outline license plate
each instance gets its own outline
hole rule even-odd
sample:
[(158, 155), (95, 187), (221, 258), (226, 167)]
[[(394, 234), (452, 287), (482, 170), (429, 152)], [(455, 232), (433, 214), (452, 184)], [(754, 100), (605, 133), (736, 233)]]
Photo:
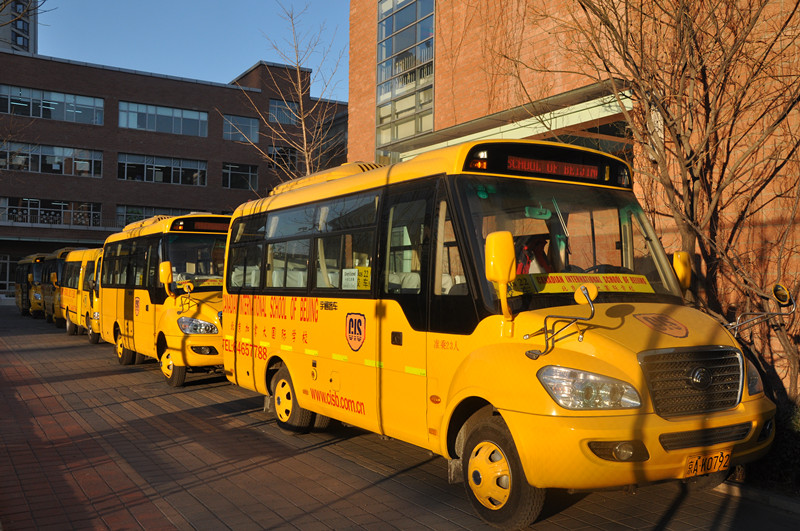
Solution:
[(691, 477), (708, 474), (728, 469), (730, 465), (731, 455), (730, 450), (724, 450), (713, 453), (691, 456), (688, 459), (684, 477)]

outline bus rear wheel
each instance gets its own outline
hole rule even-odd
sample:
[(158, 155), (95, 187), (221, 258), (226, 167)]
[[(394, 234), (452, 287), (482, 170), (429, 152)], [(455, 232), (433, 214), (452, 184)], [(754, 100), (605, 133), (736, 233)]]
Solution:
[(271, 386), (274, 400), (274, 404), (277, 424), (279, 428), (287, 432), (300, 433), (307, 433), (311, 428), (314, 422), (314, 416), (312, 412), (299, 406), (296, 400), (296, 396), (288, 369), (284, 366), (279, 369), (272, 379)]
[[(69, 313), (65, 311), (65, 315), (66, 331), (67, 335), (76, 335), (78, 331), (78, 326), (74, 323), (72, 321), (69, 316)], [(121, 335), (120, 338), (121, 340)]]
[(94, 332), (91, 325), (91, 321), (88, 313), (85, 318), (86, 326), (87, 333), (89, 342), (93, 344), (97, 344), (100, 339), (100, 333)]
[(462, 457), (462, 468), (467, 496), (476, 513), (486, 522), (492, 526), (504, 529), (519, 529), (529, 526), (538, 516), (543, 506), (545, 493), (544, 489), (535, 488), (528, 484), (515, 446), (511, 435), (503, 419), (496, 415), (482, 420), (468, 436)]
[(165, 377), (167, 384), (173, 387), (180, 387), (184, 385), (186, 377), (186, 367), (176, 365), (173, 360), (170, 352), (166, 351), (162, 356), (160, 362), (161, 366), (161, 370)]
[(132, 350), (128, 349), (123, 346), (123, 338), (121, 334), (122, 333), (118, 333), (116, 339), (115, 346), (115, 350), (117, 355), (118, 361), (120, 365), (132, 365), (134, 358), (134, 353)]

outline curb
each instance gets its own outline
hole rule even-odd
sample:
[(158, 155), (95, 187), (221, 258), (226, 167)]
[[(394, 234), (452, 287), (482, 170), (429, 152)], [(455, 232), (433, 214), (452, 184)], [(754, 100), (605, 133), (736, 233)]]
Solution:
[(796, 514), (800, 514), (800, 499), (740, 484), (728, 482), (725, 482), (713, 489), (713, 490), (722, 494), (741, 498), (758, 503), (764, 506), (780, 509), (784, 511)]

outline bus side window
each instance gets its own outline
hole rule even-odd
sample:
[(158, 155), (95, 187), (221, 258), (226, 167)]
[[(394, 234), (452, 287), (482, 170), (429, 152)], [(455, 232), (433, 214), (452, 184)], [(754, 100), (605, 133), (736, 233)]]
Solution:
[(434, 285), (431, 300), (429, 330), (435, 332), (466, 334), (472, 333), (480, 320), (468, 287), (466, 273), (447, 201), (443, 199), (438, 202), (435, 225), (436, 229), (433, 261), (434, 265), (433, 278)]
[(435, 189), (433, 180), (406, 187), (397, 187), (388, 191), (382, 215), (380, 238), (384, 251), (381, 257), (379, 285), (382, 298), (397, 300), (400, 305), (410, 326), (415, 330), (421, 331), (427, 328), (427, 305), (430, 282), (430, 264), (431, 230), (430, 223)]
[(390, 215), (391, 225), (389, 235), (387, 258), (387, 273), (385, 287), (386, 293), (405, 294), (419, 294), (421, 290), (422, 249), (426, 238), (427, 228), (424, 224), (427, 200), (422, 199), (403, 203), (399, 203), (391, 208)]

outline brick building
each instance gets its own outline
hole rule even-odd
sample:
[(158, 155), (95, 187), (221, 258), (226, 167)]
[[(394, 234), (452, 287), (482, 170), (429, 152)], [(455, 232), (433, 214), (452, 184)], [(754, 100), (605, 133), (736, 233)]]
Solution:
[[(577, 76), (549, 76), (545, 79), (519, 79), (510, 74), (508, 61), (496, 60), (503, 45), (525, 43), (529, 50), (507, 50), (510, 56), (525, 58), (525, 53), (552, 54), (554, 62), (561, 59), (546, 32), (529, 30), (505, 4), (501, 9), (492, 2), (436, 2), (428, 0), (350, 0), (349, 156), (351, 160), (395, 161), (428, 149), (477, 138), (515, 138), (556, 139), (599, 149), (628, 157), (631, 149), (619, 109), (609, 103), (609, 90), (602, 84), (587, 85)], [(530, 92), (519, 92), (519, 85), (530, 87)], [(513, 33), (525, 30), (524, 36)]]
[[(0, 293), (14, 289), (9, 282), (10, 265), (29, 253), (50, 251), (65, 246), (100, 246), (106, 237), (128, 223), (157, 214), (176, 214), (194, 211), (230, 213), (241, 203), (263, 196), (279, 181), (275, 166), (264, 158), (259, 150), (295, 164), (299, 155), (279, 139), (273, 139), (259, 116), (293, 125), (287, 102), (275, 85), (286, 65), (259, 62), (228, 85), (75, 62), (11, 50), (0, 52)], [(346, 103), (331, 102), (338, 110), (335, 137), (346, 139)], [(253, 139), (259, 149), (246, 142)]]

